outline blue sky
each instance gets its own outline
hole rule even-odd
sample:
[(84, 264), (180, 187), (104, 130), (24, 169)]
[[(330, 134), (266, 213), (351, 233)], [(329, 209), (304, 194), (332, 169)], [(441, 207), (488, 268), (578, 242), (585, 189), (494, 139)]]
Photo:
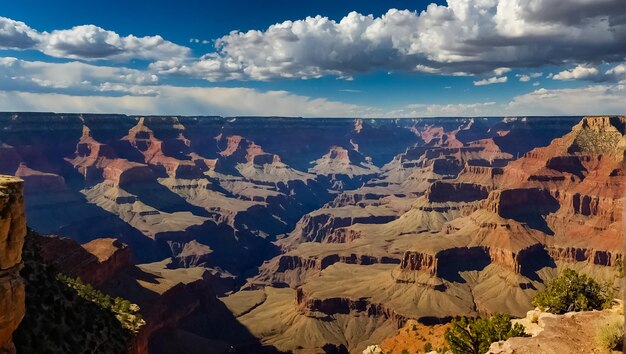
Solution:
[(623, 45), (626, 29), (618, 18), (621, 0), (578, 0), (564, 7), (560, 0), (539, 0), (531, 3), (521, 0), (452, 0), (435, 4), (421, 1), (171, 1), (95, 1), (89, 2), (24, 0), (0, 5), (0, 110), (115, 112), (139, 114), (190, 114), (395, 117), (422, 116), (621, 114), (626, 108), (622, 99), (625, 80)]

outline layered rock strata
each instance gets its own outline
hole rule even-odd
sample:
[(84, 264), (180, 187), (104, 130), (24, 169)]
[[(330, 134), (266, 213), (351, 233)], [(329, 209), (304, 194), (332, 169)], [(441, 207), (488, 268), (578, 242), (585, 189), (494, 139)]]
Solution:
[(0, 353), (15, 353), (15, 348), (12, 341), (12, 336), (24, 316), (25, 306), (25, 287), (24, 282), (19, 273), (22, 265), (22, 249), (26, 232), (26, 220), (23, 196), (23, 181), (16, 177), (0, 176)]

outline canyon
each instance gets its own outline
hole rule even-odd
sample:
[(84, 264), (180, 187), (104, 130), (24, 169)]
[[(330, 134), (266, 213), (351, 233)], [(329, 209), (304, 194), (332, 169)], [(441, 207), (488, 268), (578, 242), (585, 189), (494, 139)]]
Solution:
[(564, 268), (571, 268), (617, 284), (617, 268), (624, 260), (623, 198), (625, 190), (626, 116), (379, 119), (313, 119), (270, 117), (145, 116), (0, 112), (0, 173), (17, 177), (0, 177), (0, 353), (16, 351), (10, 337), (24, 315), (24, 281), (20, 276), (22, 243), (34, 241), (42, 261), (59, 272), (76, 277), (110, 295), (122, 297), (138, 305), (145, 322), (128, 347), (130, 353), (158, 353), (229, 352), (360, 353), (366, 348), (393, 336), (409, 322), (425, 326), (446, 324), (454, 316), (473, 316), (502, 312), (522, 318), (531, 307), (530, 299)]

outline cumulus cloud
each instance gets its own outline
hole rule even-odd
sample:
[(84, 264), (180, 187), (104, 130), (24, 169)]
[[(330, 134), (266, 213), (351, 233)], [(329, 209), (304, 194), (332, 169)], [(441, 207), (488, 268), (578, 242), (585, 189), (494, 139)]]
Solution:
[(581, 88), (567, 89), (556, 89), (550, 90), (543, 88), (538, 89), (530, 93), (515, 97), (507, 106), (506, 112), (510, 114), (523, 115), (581, 115), (604, 114), (623, 114), (626, 110), (626, 100), (623, 99), (625, 92), (624, 85), (594, 85)]
[(614, 81), (618, 82), (626, 79), (626, 65), (624, 64), (620, 64), (610, 69), (605, 72), (605, 76), (610, 78)]
[(39, 34), (28, 26), (23, 22), (17, 21), (4, 17), (0, 17), (0, 49), (25, 49), (32, 48), (38, 41)]
[(134, 59), (162, 60), (167, 58), (181, 60), (189, 56), (190, 49), (165, 40), (159, 35), (153, 36), (137, 37), (133, 35), (123, 36), (113, 32), (94, 25), (84, 25), (72, 27), (71, 29), (57, 30), (50, 32), (39, 32), (22, 22), (0, 16), (0, 49), (35, 49), (53, 57), (88, 60), (97, 59), (125, 60)]
[(514, 76), (518, 77), (520, 82), (527, 82), (534, 78), (538, 78), (542, 76), (544, 74), (540, 72), (532, 72), (534, 73), (526, 74), (517, 74)]
[(504, 76), (500, 77), (493, 77), (480, 80), (476, 81), (473, 82), (474, 86), (482, 86), (494, 84), (499, 83), (505, 83), (508, 81), (508, 77)]
[(497, 76), (502, 76), (502, 75), (511, 71), (511, 69), (506, 67), (500, 67), (502, 68), (497, 68), (493, 70), (494, 74)]
[(421, 13), (392, 9), (380, 17), (368, 16), (353, 12), (338, 21), (319, 16), (275, 24), (263, 30), (234, 31), (216, 41), (216, 51), (205, 55), (197, 60), (180, 61), (170, 60), (157, 62), (151, 67), (162, 73), (188, 75), (205, 78), (210, 81), (233, 80), (268, 80), (278, 78), (315, 78), (328, 75), (349, 78), (359, 73), (375, 70), (396, 71), (414, 71), (443, 74), (460, 73), (494, 73), (500, 77), (510, 68), (535, 67), (547, 64), (560, 64), (572, 62), (612, 62), (623, 60), (622, 42), (626, 35), (626, 21), (620, 18), (620, 0), (572, 0), (563, 4), (563, 0), (489, 0), (483, 1), (449, 0), (446, 6), (430, 5)]
[(552, 76), (552, 79), (557, 80), (563, 80), (584, 79), (589, 79), (598, 76), (599, 72), (595, 67), (588, 66), (584, 65), (579, 65), (572, 69), (568, 70), (562, 71)]
[(57, 63), (50, 63), (38, 61), (27, 61), (11, 57), (0, 57), (0, 90), (13, 90), (33, 92), (54, 92), (81, 95), (97, 92), (112, 94), (121, 94), (128, 93), (138, 95), (155, 94), (155, 88), (147, 89), (139, 86), (155, 85), (159, 83), (159, 79), (157, 75), (147, 72), (122, 67), (98, 66), (79, 62)]
[(626, 79), (626, 68), (624, 64), (619, 64), (603, 72), (599, 69), (589, 65), (579, 65), (572, 69), (562, 71), (556, 74), (551, 75), (550, 77), (555, 80), (585, 80), (599, 82), (618, 82)]

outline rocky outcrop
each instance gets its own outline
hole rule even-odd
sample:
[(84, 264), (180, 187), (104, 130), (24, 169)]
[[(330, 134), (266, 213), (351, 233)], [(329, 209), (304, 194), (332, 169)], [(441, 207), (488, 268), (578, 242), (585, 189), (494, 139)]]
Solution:
[(302, 288), (296, 289), (296, 303), (302, 313), (311, 317), (317, 317), (321, 314), (328, 316), (333, 316), (339, 314), (359, 314), (391, 320), (396, 326), (396, 328), (401, 328), (406, 322), (408, 318), (381, 304), (372, 303), (366, 298), (357, 299), (343, 298), (338, 297), (321, 299), (312, 298), (306, 294)]
[(427, 197), (430, 202), (445, 202), (449, 201), (454, 202), (469, 202), (484, 199), (488, 196), (488, 191), (486, 187), (480, 185), (468, 183), (449, 183), (441, 181), (437, 181), (431, 185), (427, 193)]
[(522, 219), (526, 216), (531, 215), (547, 214), (556, 211), (559, 207), (557, 201), (552, 197), (548, 191), (534, 188), (520, 188), (518, 189), (513, 189), (499, 190), (491, 192), (488, 198), (483, 204), (484, 208), (505, 218), (517, 219)]
[(26, 219), (24, 210), (23, 189), (23, 181), (19, 178), (4, 176), (0, 176), (0, 353), (15, 353), (15, 348), (12, 341), (12, 336), (24, 316), (25, 306), (25, 287), (24, 282), (19, 273), (22, 265), (22, 249), (26, 232)]
[(536, 263), (542, 262), (547, 254), (543, 245), (536, 243), (518, 250), (509, 248), (485, 245), (478, 247), (451, 247), (432, 254), (418, 251), (406, 251), (400, 265), (401, 271), (419, 271), (434, 277), (448, 278), (458, 272), (466, 270), (479, 270), (491, 263), (497, 264), (518, 274), (524, 274), (524, 272), (531, 272), (535, 270)]
[(173, 119), (170, 128), (177, 133), (173, 136), (166, 136), (162, 139), (157, 138), (154, 131), (148, 126), (155, 121), (155, 117), (140, 117), (136, 125), (128, 131), (128, 135), (121, 139), (128, 142), (133, 147), (138, 150), (143, 154), (145, 163), (150, 164), (158, 175), (176, 178), (189, 179), (198, 178), (203, 175), (201, 170), (191, 157), (184, 154), (185, 150), (189, 150), (190, 142), (184, 137), (183, 133), (184, 127), (178, 123), (177, 119)]
[(519, 320), (512, 320), (513, 323), (521, 323), (525, 328), (525, 332), (531, 335), (526, 337), (512, 337), (507, 340), (492, 343), (487, 354), (508, 354), (523, 353), (534, 354), (557, 353), (619, 353), (624, 348), (604, 348), (598, 340), (598, 334), (604, 328), (611, 326), (623, 327), (624, 320), (623, 309), (623, 303), (612, 308), (599, 311), (593, 311), (571, 312), (559, 315), (533, 310), (529, 311), (527, 317)]
[(608, 250), (597, 250), (592, 248), (560, 247), (548, 247), (548, 253), (553, 259), (572, 263), (579, 262), (586, 262), (594, 265), (607, 266), (615, 266), (619, 261), (623, 261), (623, 253), (607, 251)]
[(81, 245), (72, 239), (55, 236), (46, 236), (35, 239), (40, 251), (40, 256), (43, 262), (54, 267), (62, 273), (76, 277), (80, 277), (83, 282), (99, 287), (108, 281), (117, 277), (123, 271), (133, 265), (132, 257), (128, 246), (115, 239), (109, 238), (96, 239), (85, 244)]
[(76, 146), (73, 158), (66, 158), (83, 177), (88, 182), (99, 182), (105, 180), (112, 183), (117, 186), (123, 186), (134, 183), (149, 182), (155, 178), (152, 170), (145, 164), (132, 161), (118, 157), (113, 148), (94, 139), (90, 128), (83, 126), (83, 134)]
[(289, 254), (282, 255), (263, 265), (260, 270), (260, 274), (248, 282), (245, 289), (253, 289), (265, 284), (269, 284), (279, 287), (288, 286), (294, 288), (298, 287), (311, 277), (318, 275), (325, 269), (337, 263), (353, 264), (360, 265), (385, 264), (400, 264), (401, 260), (397, 258), (389, 256), (374, 256), (363, 254), (349, 253), (351, 254), (333, 254), (317, 257), (311, 257)]
[(311, 162), (314, 166), (308, 171), (319, 176), (323, 176), (330, 188), (337, 190), (345, 190), (357, 188), (375, 176), (380, 172), (379, 168), (372, 163), (370, 158), (364, 156), (356, 150), (352, 149), (348, 149), (340, 146), (332, 146), (330, 151), (319, 159)]
[(133, 340), (127, 354), (146, 354), (152, 352), (149, 348), (153, 336), (157, 335), (161, 331), (170, 331), (177, 326), (184, 319), (200, 309), (209, 310), (211, 303), (215, 302), (215, 296), (207, 277), (186, 284), (182, 283), (177, 284), (161, 294), (156, 301), (153, 302), (142, 311), (143, 317), (146, 323)]
[(289, 237), (283, 244), (290, 247), (303, 242), (329, 242), (338, 239), (332, 236), (336, 230), (356, 224), (382, 224), (387, 223), (393, 220), (397, 217), (393, 212), (389, 211), (388, 212), (362, 208), (345, 207), (337, 209), (330, 208), (326, 209), (320, 209), (312, 213), (306, 215), (299, 221), (294, 230)]
[(406, 251), (404, 255), (400, 264), (400, 268), (403, 270), (418, 271), (423, 271), (427, 273), (432, 276), (435, 276), (437, 273), (437, 268), (438, 260), (436, 256), (422, 252), (416, 251)]

